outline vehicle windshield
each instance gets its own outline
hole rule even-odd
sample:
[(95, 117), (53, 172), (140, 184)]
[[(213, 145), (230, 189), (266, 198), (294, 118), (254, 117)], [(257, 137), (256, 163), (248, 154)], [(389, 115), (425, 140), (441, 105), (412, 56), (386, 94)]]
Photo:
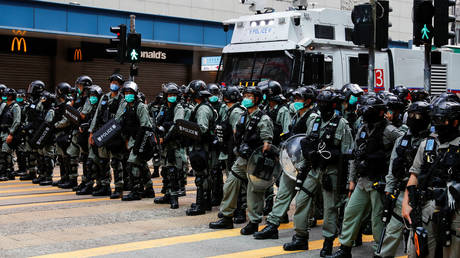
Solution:
[(217, 82), (221, 83), (223, 82), (229, 85), (238, 85), (239, 83), (254, 82), (256, 84), (261, 81), (268, 80), (276, 80), (281, 84), (286, 86), (290, 85), (292, 76), (295, 56), (286, 51), (276, 51), (272, 52), (239, 53), (224, 54), (222, 59), (223, 71), (218, 74)]

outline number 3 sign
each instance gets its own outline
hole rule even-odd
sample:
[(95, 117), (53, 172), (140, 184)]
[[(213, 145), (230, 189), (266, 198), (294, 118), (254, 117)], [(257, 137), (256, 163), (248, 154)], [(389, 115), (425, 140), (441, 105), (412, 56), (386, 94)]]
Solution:
[(384, 86), (384, 70), (382, 69), (375, 69), (375, 87), (379, 88), (383, 88)]

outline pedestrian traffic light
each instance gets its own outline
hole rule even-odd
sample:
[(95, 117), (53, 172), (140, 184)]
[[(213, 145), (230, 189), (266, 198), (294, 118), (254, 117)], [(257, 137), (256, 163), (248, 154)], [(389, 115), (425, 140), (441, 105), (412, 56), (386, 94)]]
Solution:
[(432, 23), (432, 19), (434, 14), (434, 8), (431, 0), (414, 0), (413, 11), (413, 44), (417, 46), (424, 44), (431, 44), (433, 36), (434, 31)]
[(135, 63), (139, 62), (141, 53), (141, 34), (137, 33), (130, 33), (128, 34), (127, 45), (127, 58), (131, 63)]
[(455, 38), (455, 33), (450, 30), (449, 23), (455, 22), (455, 16), (449, 15), (449, 10), (451, 6), (455, 6), (456, 3), (455, 0), (434, 0), (434, 10), (435, 8), (434, 17), (434, 42), (435, 46), (440, 47), (448, 44), (449, 39)]
[(368, 46), (372, 45), (373, 41), (373, 27), (372, 10), (372, 6), (368, 3), (364, 3), (366, 4), (355, 5), (351, 14), (352, 21), (354, 24), (354, 28), (352, 34), (352, 40), (354, 44), (359, 45), (363, 45)]
[(388, 31), (391, 26), (392, 26), (390, 22), (389, 21), (389, 13), (393, 11), (392, 10), (389, 5), (389, 1), (387, 0), (378, 0), (376, 3), (376, 40), (375, 44), (377, 49), (388, 48), (388, 38), (389, 40), (388, 34), (389, 36)]
[(120, 62), (120, 64), (123, 64), (126, 56), (126, 26), (125, 24), (121, 24), (117, 26), (110, 27), (111, 32), (116, 34), (118, 36), (115, 38), (111, 38), (110, 41), (111, 48), (107, 49), (106, 51), (110, 53), (117, 53), (116, 60)]

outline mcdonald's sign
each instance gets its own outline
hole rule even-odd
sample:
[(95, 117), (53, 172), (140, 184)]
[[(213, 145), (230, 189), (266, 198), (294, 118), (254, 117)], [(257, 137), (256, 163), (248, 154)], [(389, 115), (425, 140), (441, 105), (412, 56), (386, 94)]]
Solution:
[(83, 59), (82, 54), (82, 50), (78, 48), (77, 47), (74, 51), (74, 55), (73, 60), (76, 61), (82, 61)]
[(17, 38), (19, 37), (14, 37), (11, 44), (11, 52), (19, 52), (23, 51), (25, 54), (27, 51), (27, 46), (26, 41), (23, 37)]

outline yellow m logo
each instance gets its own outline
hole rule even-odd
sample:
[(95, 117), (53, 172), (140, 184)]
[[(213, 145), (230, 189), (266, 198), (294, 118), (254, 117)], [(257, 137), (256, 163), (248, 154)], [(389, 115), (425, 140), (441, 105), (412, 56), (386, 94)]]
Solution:
[(75, 49), (74, 54), (74, 61), (82, 61), (82, 53), (81, 49)]
[(15, 45), (16, 47), (18, 52), (22, 51), (21, 50), (21, 43), (23, 46), (23, 52), (25, 53), (27, 52), (27, 48), (25, 39), (22, 36), (20, 39), (16, 37), (14, 37), (12, 41), (11, 48), (11, 52), (17, 51), (15, 49)]

